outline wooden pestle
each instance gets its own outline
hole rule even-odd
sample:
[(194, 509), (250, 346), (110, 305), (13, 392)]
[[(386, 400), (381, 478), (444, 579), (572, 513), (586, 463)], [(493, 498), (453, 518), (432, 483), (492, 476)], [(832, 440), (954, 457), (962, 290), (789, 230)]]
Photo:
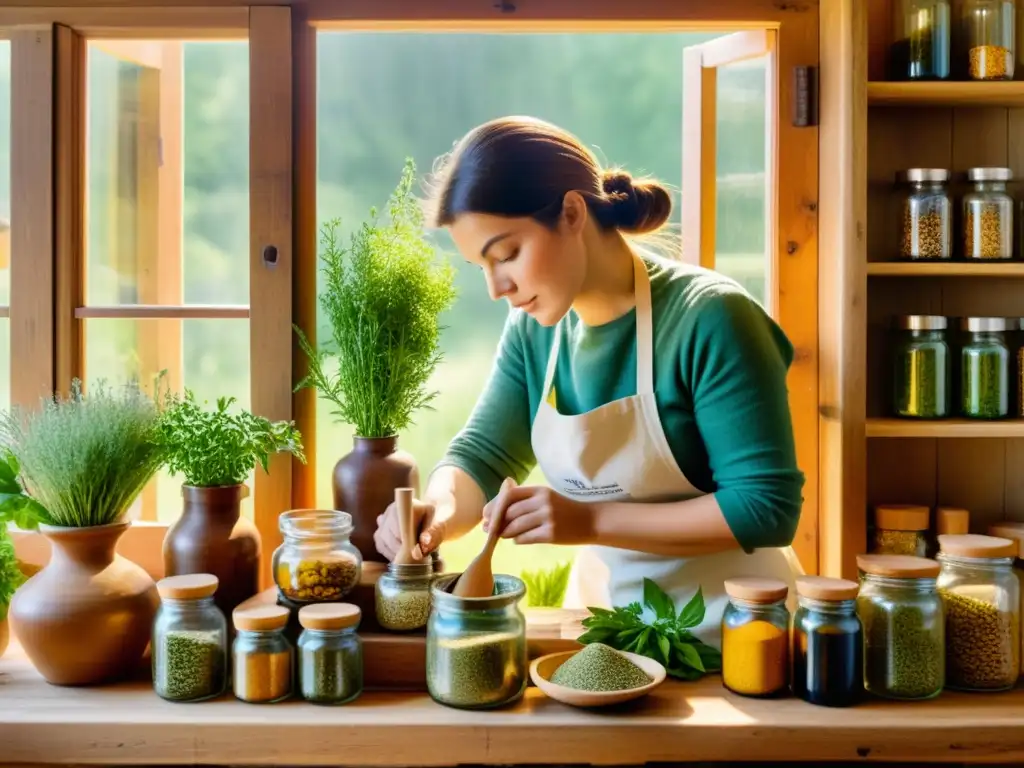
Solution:
[(417, 535), (415, 523), (413, 516), (413, 488), (397, 488), (395, 492), (395, 499), (400, 530), (401, 545), (392, 562), (399, 564), (413, 564), (417, 563), (412, 554), (413, 549), (417, 543)]
[[(486, 542), (480, 554), (470, 563), (452, 588), (452, 594), (460, 597), (473, 598), (479, 598), (491, 596), (494, 590), (494, 580), (491, 563), (494, 550), (503, 528), (502, 524), (503, 510), (491, 522)], [(511, 478), (506, 478), (501, 487), (499, 497), (515, 484)]]

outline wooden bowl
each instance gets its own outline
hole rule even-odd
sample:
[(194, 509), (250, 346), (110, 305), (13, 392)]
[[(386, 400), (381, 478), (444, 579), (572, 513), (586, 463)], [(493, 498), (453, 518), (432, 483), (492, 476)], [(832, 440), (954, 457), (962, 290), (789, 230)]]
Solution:
[(620, 691), (606, 691), (598, 692), (575, 689), (555, 684), (549, 680), (561, 664), (581, 650), (575, 650), (544, 655), (534, 660), (530, 667), (530, 676), (535, 685), (549, 697), (569, 705), (580, 707), (598, 707), (618, 704), (645, 696), (666, 680), (667, 673), (664, 666), (651, 658), (628, 652), (618, 651), (644, 671), (652, 680), (648, 685)]

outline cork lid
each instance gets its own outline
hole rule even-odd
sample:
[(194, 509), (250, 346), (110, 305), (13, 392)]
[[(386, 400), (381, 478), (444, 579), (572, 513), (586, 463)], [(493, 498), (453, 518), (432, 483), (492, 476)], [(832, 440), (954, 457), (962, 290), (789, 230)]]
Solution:
[(257, 631), (281, 629), (286, 626), (290, 614), (286, 607), (275, 605), (269, 605), (243, 609), (236, 609), (233, 613), (233, 620), (236, 630)]
[(724, 580), (724, 587), (727, 594), (731, 597), (752, 602), (763, 603), (775, 602), (786, 598), (788, 594), (788, 587), (786, 583), (780, 580), (768, 578), (743, 577)]
[(1010, 522), (992, 524), (988, 529), (988, 535), (996, 537), (1000, 537), (1014, 541), (1017, 545), (1017, 557), (1022, 557), (1021, 553), (1024, 552), (1024, 523)]
[(928, 506), (896, 504), (892, 505), (880, 505), (875, 508), (874, 512), (875, 526), (885, 530), (912, 531), (926, 531), (929, 526), (929, 510)]
[(967, 534), (969, 530), (970, 513), (966, 509), (950, 507), (939, 507), (936, 512), (936, 532), (940, 535), (945, 534), (958, 535)]
[(858, 555), (857, 560), (858, 568), (865, 573), (878, 576), (898, 578), (934, 578), (939, 574), (940, 566), (936, 561), (926, 558), (904, 555)]
[(359, 607), (353, 604), (345, 603), (325, 603), (308, 605), (301, 608), (298, 615), (298, 620), (303, 628), (318, 630), (338, 630), (356, 626), (361, 618), (361, 611)]
[(177, 575), (163, 578), (157, 584), (158, 594), (164, 599), (190, 600), (206, 598), (214, 595), (219, 585), (219, 579), (213, 574), (200, 573), (200, 574)]
[(1015, 557), (1017, 552), (1017, 541), (1007, 538), (975, 534), (964, 535), (942, 535), (938, 537), (940, 552), (956, 557), (979, 558), (998, 558)]
[(815, 600), (828, 601), (842, 601), (854, 599), (858, 596), (859, 586), (856, 582), (844, 579), (816, 576), (805, 576), (796, 578), (796, 590), (798, 595)]

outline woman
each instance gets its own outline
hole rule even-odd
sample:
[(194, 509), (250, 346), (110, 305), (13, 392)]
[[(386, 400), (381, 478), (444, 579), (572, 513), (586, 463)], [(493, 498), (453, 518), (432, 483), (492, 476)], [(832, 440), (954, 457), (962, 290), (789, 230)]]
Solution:
[[(458, 143), (438, 173), (436, 225), (448, 227), (461, 256), (481, 269), (491, 297), (511, 305), (489, 381), (464, 429), (454, 438), (414, 510), (421, 524), (418, 558), (470, 530), (480, 521), (500, 521), (503, 536), (519, 544), (548, 543), (585, 546), (575, 564), (565, 605), (611, 607), (643, 600), (643, 578), (654, 579), (681, 608), (700, 586), (706, 599), (705, 621), (694, 634), (720, 648), (719, 625), (726, 600), (722, 580), (741, 575), (781, 578), (792, 585), (798, 570), (790, 549), (801, 510), (803, 477), (797, 466), (785, 378), (794, 351), (781, 330), (735, 282), (713, 272), (639, 252), (624, 236), (656, 232), (670, 218), (671, 195), (658, 182), (633, 180), (625, 171), (602, 171), (595, 157), (575, 137), (550, 124), (527, 118), (504, 118), (477, 127)], [(395, 509), (390, 508), (379, 518), (375, 541), (380, 553), (393, 558), (400, 538)], [(537, 463), (551, 487), (519, 486)]]

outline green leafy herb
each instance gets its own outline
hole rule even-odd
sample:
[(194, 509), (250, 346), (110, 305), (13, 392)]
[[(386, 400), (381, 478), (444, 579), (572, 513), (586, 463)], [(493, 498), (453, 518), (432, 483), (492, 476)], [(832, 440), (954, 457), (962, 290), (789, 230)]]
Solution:
[(6, 531), (7, 524), (12, 523), (21, 530), (36, 530), (40, 522), (48, 522), (47, 511), (34, 499), (25, 493), (19, 478), (20, 466), (17, 459), (9, 449), (2, 449), (0, 453), (0, 532)]
[(332, 330), (337, 370), (332, 376), (325, 369), (327, 353), (315, 350), (300, 329), (295, 327), (301, 346), (309, 359), (309, 373), (296, 387), (314, 386), (335, 407), (334, 416), (354, 426), (357, 436), (372, 438), (395, 436), (411, 424), (414, 411), (429, 406), (437, 393), (426, 391), (427, 382), (441, 359), (439, 316), (451, 306), (455, 298), (454, 271), (449, 262), (437, 261), (434, 247), (425, 236), (422, 208), (411, 192), (416, 170), (411, 158), (405, 164), (401, 179), (388, 204), (389, 221), (379, 221), (376, 209), (351, 237), (348, 248), (339, 242), (339, 219), (328, 222), (322, 231), (322, 271), (325, 288), (319, 298)]
[(293, 422), (282, 421), (274, 422), (243, 410), (234, 412), (229, 410), (236, 398), (218, 398), (216, 409), (206, 409), (197, 401), (193, 392), (187, 389), (184, 398), (173, 398), (162, 414), (159, 426), (159, 441), (167, 452), (168, 469), (173, 474), (183, 475), (187, 485), (202, 487), (241, 485), (257, 464), (268, 471), (270, 454), (288, 452), (305, 462), (301, 437)]
[(567, 589), (572, 563), (570, 561), (556, 565), (548, 570), (522, 571), (520, 577), (526, 585), (528, 605), (534, 607), (561, 607)]
[(3, 525), (0, 525), (0, 622), (5, 618), (10, 601), (15, 591), (25, 580), (17, 561), (13, 542)]
[(689, 631), (704, 621), (705, 607), (701, 588), (678, 613), (671, 599), (652, 579), (644, 579), (644, 604), (655, 616), (649, 623), (644, 620), (644, 607), (637, 602), (610, 610), (593, 607), (589, 608), (592, 615), (581, 621), (586, 631), (578, 640), (583, 644), (600, 642), (622, 651), (637, 653), (658, 661), (664, 665), (669, 675), (686, 680), (698, 680), (704, 673), (721, 670), (721, 656), (719, 651), (703, 643)]

